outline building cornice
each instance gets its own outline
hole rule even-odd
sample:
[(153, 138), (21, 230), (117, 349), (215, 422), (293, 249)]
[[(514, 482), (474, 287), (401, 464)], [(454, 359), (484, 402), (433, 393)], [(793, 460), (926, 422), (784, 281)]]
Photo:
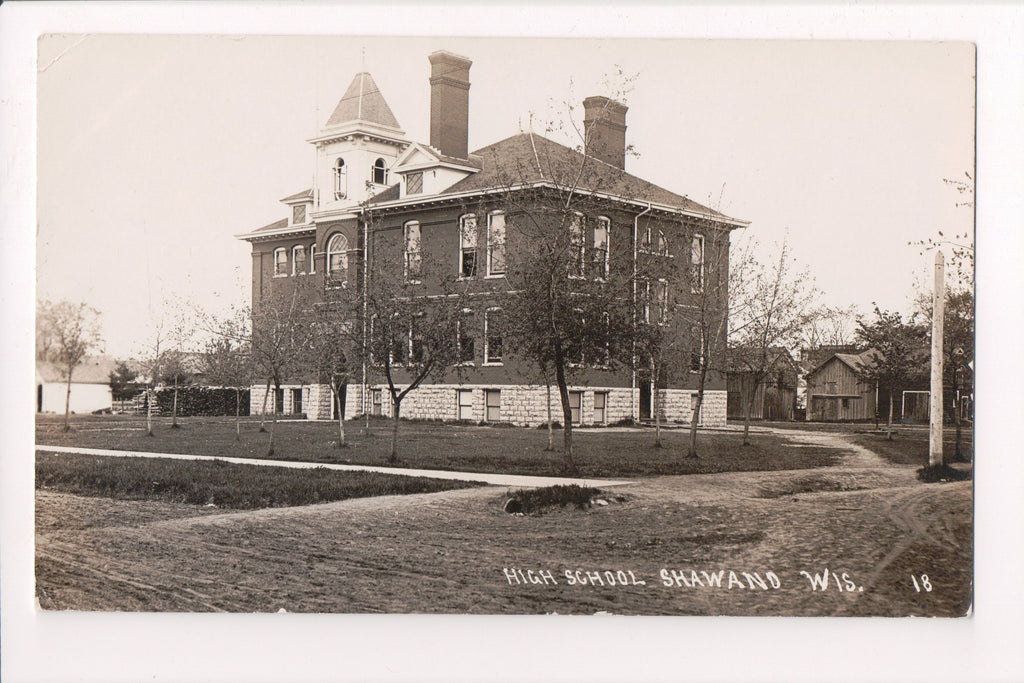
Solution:
[[(374, 204), (369, 207), (371, 211), (376, 210), (398, 208), (414, 208), (418, 206), (440, 205), (454, 203), (470, 198), (498, 195), (530, 189), (558, 189), (557, 185), (548, 181), (540, 180), (534, 182), (517, 184), (498, 188), (488, 188), (462, 192), (421, 196), (407, 196), (400, 199)], [(576, 193), (627, 205), (640, 210), (645, 209), (671, 215), (678, 215), (702, 219), (729, 226), (729, 230), (748, 227), (751, 221), (726, 217), (713, 216), (702, 212), (684, 209), (660, 203), (628, 198), (613, 194), (577, 189)]]
[(315, 234), (316, 228), (315, 224), (311, 223), (272, 230), (235, 234), (234, 237), (238, 239), (250, 242), (260, 242), (286, 236), (295, 236), (308, 233)]

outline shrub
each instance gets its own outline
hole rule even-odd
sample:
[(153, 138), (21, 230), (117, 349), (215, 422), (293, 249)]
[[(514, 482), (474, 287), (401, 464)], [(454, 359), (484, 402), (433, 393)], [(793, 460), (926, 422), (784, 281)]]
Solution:
[[(195, 416), (234, 416), (236, 412), (236, 390), (228, 388), (215, 388), (199, 386), (178, 387), (177, 415), (182, 417)], [(162, 387), (156, 391), (158, 407), (165, 414), (170, 414), (173, 408), (174, 398), (174, 389), (170, 387)], [(240, 415), (249, 416), (250, 392), (247, 388), (239, 392), (238, 398)]]
[(573, 485), (558, 485), (534, 489), (519, 490), (508, 494), (509, 499), (505, 504), (505, 509), (514, 512), (521, 512), (527, 514), (538, 512), (546, 508), (555, 506), (564, 507), (570, 503), (580, 510), (589, 506), (593, 497), (601, 493), (598, 489)]
[(917, 475), (918, 479), (924, 482), (931, 483), (950, 481), (962, 481), (971, 479), (972, 475), (971, 470), (962, 470), (951, 467), (947, 465), (938, 465), (936, 466), (926, 466), (917, 470)]

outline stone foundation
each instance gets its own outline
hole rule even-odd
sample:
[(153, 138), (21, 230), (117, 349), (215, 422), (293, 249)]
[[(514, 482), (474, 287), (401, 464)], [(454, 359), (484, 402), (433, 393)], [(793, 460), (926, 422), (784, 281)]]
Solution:
[[(410, 419), (460, 420), (473, 423), (492, 421), (524, 426), (534, 426), (546, 423), (548, 419), (548, 399), (546, 387), (537, 385), (420, 385), (403, 399), (401, 416)], [(580, 394), (581, 412), (579, 424), (591, 426), (607, 425), (630, 419), (637, 420), (639, 413), (639, 388), (569, 386), (569, 392)], [(293, 390), (300, 389), (302, 394), (301, 414), (312, 420), (332, 420), (332, 393), (329, 385), (284, 385), (283, 416), (297, 416)], [(665, 423), (690, 423), (696, 392), (689, 390), (665, 389), (658, 392), (658, 409)], [(699, 424), (704, 427), (719, 427), (726, 425), (727, 395), (726, 391), (705, 391)], [(387, 386), (379, 384), (367, 387), (366, 405), (372, 414), (378, 414), (374, 394), (379, 395), (379, 414), (388, 417), (392, 414), (390, 396)], [(360, 384), (350, 384), (347, 389), (345, 419), (352, 419), (363, 414)], [(250, 414), (260, 415), (266, 384), (251, 387)], [(499, 402), (496, 419), (487, 420), (485, 400), (487, 391), (497, 391)], [(561, 403), (556, 386), (551, 388), (551, 418), (560, 423), (563, 419)], [(459, 391), (471, 392), (463, 415), (459, 413)], [(605, 406), (603, 420), (597, 408), (597, 394), (603, 394)], [(272, 395), (267, 407), (268, 416), (274, 409)]]

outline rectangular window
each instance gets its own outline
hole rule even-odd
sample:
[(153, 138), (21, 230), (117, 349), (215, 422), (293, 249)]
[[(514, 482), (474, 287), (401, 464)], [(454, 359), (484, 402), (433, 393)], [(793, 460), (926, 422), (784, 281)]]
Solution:
[(691, 335), (693, 339), (693, 343), (696, 348), (691, 351), (690, 373), (699, 373), (702, 368), (702, 364), (703, 354), (705, 353), (703, 332), (700, 326), (695, 326), (691, 328)]
[(460, 276), (466, 278), (475, 276), (476, 272), (477, 226), (477, 219), (475, 215), (467, 215), (460, 218)]
[(293, 206), (293, 217), (292, 223), (295, 225), (300, 225), (305, 222), (306, 214), (306, 208), (304, 204), (301, 204)]
[(303, 411), (303, 399), (301, 387), (296, 389), (292, 389), (292, 399), (291, 414), (301, 414)]
[(457, 419), (461, 421), (471, 421), (473, 418), (473, 394), (472, 390), (457, 390)]
[(406, 175), (406, 180), (407, 186), (406, 188), (407, 194), (417, 194), (423, 191), (423, 172), (414, 172)]
[(569, 402), (572, 424), (577, 425), (581, 424), (582, 416), (582, 392), (578, 391), (569, 391)]
[(569, 229), (569, 277), (583, 277), (585, 264), (584, 229), (584, 217), (576, 213), (570, 220)]
[(462, 316), (457, 321), (457, 332), (458, 358), (460, 363), (467, 363), (472, 364), (475, 360), (475, 345), (473, 333), (473, 313), (470, 311), (464, 311)]
[(371, 393), (371, 415), (378, 416), (382, 415), (382, 389), (373, 389)]
[(848, 398), (843, 398), (842, 401), (842, 408), (845, 409), (849, 409), (850, 407), (850, 399)]
[(648, 323), (661, 323), (666, 321), (667, 317), (667, 307), (668, 299), (667, 282), (659, 280), (655, 282), (645, 282), (642, 292), (642, 298), (644, 321)]
[(485, 390), (485, 404), (486, 408), (485, 415), (485, 421), (490, 422), (501, 422), (501, 411), (500, 390)]
[(407, 282), (414, 283), (418, 282), (421, 275), (422, 263), (421, 238), (420, 224), (414, 221), (406, 224), (405, 229), (405, 256), (404, 260), (405, 272), (405, 278)]
[(485, 312), (484, 325), (485, 329), (484, 364), (502, 364), (503, 356), (502, 327), (502, 318), (500, 309), (490, 309)]
[(284, 405), (284, 388), (276, 388), (274, 391), (274, 412), (278, 414), (283, 413)]
[(691, 287), (693, 293), (698, 293), (702, 291), (704, 286), (705, 241), (703, 235), (699, 234), (695, 234), (692, 239), (691, 256)]
[(315, 244), (311, 244), (309, 250), (309, 257), (310, 265), (309, 274), (316, 274), (315, 266), (316, 252), (316, 248)]
[(409, 364), (418, 364), (423, 362), (424, 358), (424, 340), (415, 319), (410, 323), (409, 334)]
[(594, 276), (605, 280), (609, 274), (609, 250), (610, 220), (605, 217), (598, 217), (593, 233), (592, 267)]
[(491, 276), (504, 274), (506, 270), (506, 229), (504, 213), (496, 212), (488, 215), (487, 242), (487, 274)]
[(296, 245), (293, 250), (292, 275), (296, 275), (301, 273), (305, 273), (305, 248), (301, 245)]
[(274, 276), (283, 276), (287, 275), (287, 264), (288, 258), (286, 249), (282, 247), (275, 250), (274, 253)]
[(595, 424), (605, 424), (607, 420), (606, 410), (608, 394), (605, 392), (594, 392), (594, 420)]

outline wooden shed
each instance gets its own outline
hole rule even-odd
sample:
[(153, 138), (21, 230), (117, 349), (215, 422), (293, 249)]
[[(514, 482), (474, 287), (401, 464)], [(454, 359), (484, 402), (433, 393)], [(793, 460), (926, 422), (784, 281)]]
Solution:
[[(770, 373), (756, 388), (750, 418), (758, 420), (793, 420), (796, 401), (796, 392), (799, 373), (797, 364), (786, 349), (774, 347), (769, 350), (770, 363)], [(753, 375), (744, 365), (741, 359), (745, 352), (741, 349), (732, 349), (730, 353), (727, 377), (727, 418), (732, 419), (742, 419), (746, 416), (744, 401), (753, 387)]]
[(806, 420), (811, 421), (866, 421), (875, 419), (878, 396), (876, 383), (860, 379), (860, 375), (874, 365), (879, 352), (873, 348), (861, 353), (837, 353), (806, 374), (807, 390), (807, 403)]

